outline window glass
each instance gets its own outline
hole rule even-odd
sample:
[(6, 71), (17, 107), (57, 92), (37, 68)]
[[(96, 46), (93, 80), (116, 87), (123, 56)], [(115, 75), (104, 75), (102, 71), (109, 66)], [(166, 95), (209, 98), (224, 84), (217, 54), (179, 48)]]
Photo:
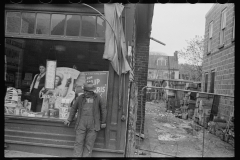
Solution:
[(32, 34), (34, 33), (35, 19), (35, 13), (22, 13), (22, 20), (21, 33), (25, 33)]
[(19, 12), (7, 12), (6, 24), (6, 28), (7, 32), (15, 33), (19, 33), (20, 32), (21, 20), (21, 13)]
[(46, 14), (38, 13), (37, 16), (37, 21), (36, 34), (49, 34), (50, 26), (50, 14)]
[(104, 19), (100, 17), (97, 17), (97, 30), (96, 37), (105, 37), (105, 24), (106, 26)]
[(78, 15), (67, 15), (67, 24), (66, 35), (69, 36), (79, 36), (80, 26), (80, 16)]
[(224, 29), (226, 26), (226, 13), (227, 13), (225, 8), (222, 12), (221, 19), (221, 29)]
[[(5, 85), (11, 86), (22, 89), (24, 91), (29, 91), (29, 88), (35, 74), (39, 73), (39, 69), (38, 64), (45, 63), (48, 58), (51, 54), (50, 49), (54, 46), (61, 46), (65, 50), (56, 51), (57, 63), (57, 67), (67, 67), (71, 68), (75, 65), (77, 69), (81, 72), (88, 71), (108, 71), (109, 67), (109, 62), (101, 58), (104, 51), (104, 43), (81, 42), (73, 41), (44, 40), (17, 38), (5, 38), (5, 51), (7, 62), (7, 81)], [(26, 75), (32, 75), (28, 78), (26, 78)]]
[(82, 16), (82, 27), (81, 36), (89, 37), (93, 37), (95, 36), (95, 32), (96, 18), (95, 16)]
[(65, 15), (59, 14), (52, 14), (51, 30), (51, 35), (64, 35), (65, 18)]

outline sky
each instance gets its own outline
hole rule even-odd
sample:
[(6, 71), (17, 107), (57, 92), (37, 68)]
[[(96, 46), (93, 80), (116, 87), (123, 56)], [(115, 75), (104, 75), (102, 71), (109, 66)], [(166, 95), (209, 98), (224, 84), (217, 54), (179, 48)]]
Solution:
[[(205, 29), (205, 16), (210, 9), (213, 5), (213, 3), (208, 3), (204, 4), (154, 4), (154, 11), (152, 25), (151, 37), (152, 37), (166, 44), (165, 46), (158, 43), (150, 39), (150, 51), (157, 52), (163, 52), (169, 56), (173, 56), (174, 51), (183, 50), (188, 46), (186, 40), (188, 41), (194, 38), (196, 35), (204, 37)], [(183, 63), (183, 60), (179, 59), (179, 63)]]

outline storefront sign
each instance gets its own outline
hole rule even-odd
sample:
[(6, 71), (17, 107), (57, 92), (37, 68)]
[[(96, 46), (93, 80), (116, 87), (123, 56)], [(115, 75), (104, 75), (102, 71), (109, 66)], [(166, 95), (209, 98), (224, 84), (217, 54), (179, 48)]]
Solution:
[(108, 84), (108, 76), (109, 72), (107, 71), (93, 71), (91, 72), (84, 72), (86, 78), (86, 82), (91, 82), (96, 86), (96, 90), (94, 92), (99, 94), (103, 99), (106, 103), (107, 99), (107, 94), (108, 88), (107, 90)]
[(45, 87), (47, 89), (54, 89), (54, 83), (55, 79), (56, 69), (57, 62), (55, 61), (53, 61), (47, 60), (46, 68), (46, 72)]

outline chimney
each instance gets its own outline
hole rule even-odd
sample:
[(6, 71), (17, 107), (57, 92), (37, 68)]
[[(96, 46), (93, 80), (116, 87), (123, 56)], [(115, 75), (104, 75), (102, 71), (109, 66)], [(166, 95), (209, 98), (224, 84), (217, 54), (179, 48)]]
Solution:
[(178, 51), (175, 51), (174, 54), (174, 56), (177, 62), (178, 62)]

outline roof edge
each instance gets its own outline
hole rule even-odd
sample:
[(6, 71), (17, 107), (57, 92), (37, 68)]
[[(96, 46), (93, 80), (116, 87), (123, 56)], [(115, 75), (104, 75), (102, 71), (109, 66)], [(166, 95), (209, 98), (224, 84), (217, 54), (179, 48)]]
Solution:
[(206, 18), (211, 11), (217, 4), (218, 3), (215, 3), (206, 14), (205, 17)]

